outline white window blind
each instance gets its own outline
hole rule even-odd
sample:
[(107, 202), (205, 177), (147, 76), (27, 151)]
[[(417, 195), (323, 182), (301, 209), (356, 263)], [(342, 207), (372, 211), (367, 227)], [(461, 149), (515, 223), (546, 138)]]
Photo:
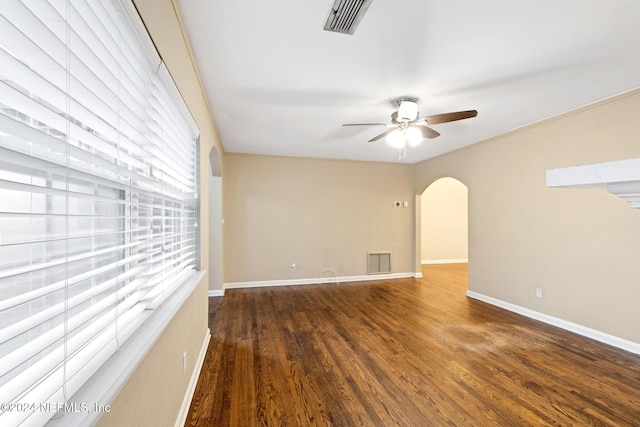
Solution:
[[(0, 425), (42, 425), (56, 413), (45, 405), (66, 402), (170, 294), (197, 270), (199, 253), (198, 228), (198, 146), (196, 129), (166, 70), (131, 16), (119, 0), (1, 0), (0, 5), (0, 404)], [(41, 405), (24, 411), (24, 405)]]

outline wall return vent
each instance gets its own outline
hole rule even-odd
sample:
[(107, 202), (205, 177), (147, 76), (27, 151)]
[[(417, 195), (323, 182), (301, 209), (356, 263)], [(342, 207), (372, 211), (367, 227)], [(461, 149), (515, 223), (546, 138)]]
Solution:
[(368, 252), (367, 255), (368, 255), (367, 274), (380, 274), (391, 273), (391, 259), (390, 261), (391, 253), (389, 252)]
[(324, 27), (324, 30), (346, 34), (353, 34), (372, 1), (373, 0), (335, 0)]

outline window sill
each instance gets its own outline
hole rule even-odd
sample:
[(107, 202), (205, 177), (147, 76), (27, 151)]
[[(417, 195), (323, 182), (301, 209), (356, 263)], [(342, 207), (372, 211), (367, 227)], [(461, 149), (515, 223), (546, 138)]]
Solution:
[(98, 411), (92, 411), (94, 404), (106, 405), (112, 402), (138, 367), (144, 358), (165, 330), (167, 326), (199, 284), (205, 274), (204, 270), (195, 273), (158, 308), (150, 312), (143, 325), (123, 344), (121, 348), (69, 401), (80, 407), (83, 403), (87, 405), (89, 411), (65, 412), (63, 416), (50, 420), (46, 425), (52, 427), (94, 425), (103, 413)]

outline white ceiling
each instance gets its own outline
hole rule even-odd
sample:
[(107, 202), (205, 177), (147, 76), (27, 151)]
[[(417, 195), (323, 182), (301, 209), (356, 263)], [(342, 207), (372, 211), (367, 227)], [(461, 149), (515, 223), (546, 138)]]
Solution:
[[(333, 33), (322, 30), (334, 0), (178, 0), (219, 131), (226, 152), (415, 163), (640, 86), (640, 0), (539, 0), (531, 1), (495, 0), (374, 0), (353, 36)], [(432, 126), (442, 135), (408, 150), (406, 158), (399, 160), (398, 151), (382, 141), (368, 144), (368, 140), (387, 129), (383, 127), (341, 127), (343, 123), (388, 121), (394, 109), (389, 100), (406, 95), (419, 97), (420, 116), (477, 108), (477, 118)]]

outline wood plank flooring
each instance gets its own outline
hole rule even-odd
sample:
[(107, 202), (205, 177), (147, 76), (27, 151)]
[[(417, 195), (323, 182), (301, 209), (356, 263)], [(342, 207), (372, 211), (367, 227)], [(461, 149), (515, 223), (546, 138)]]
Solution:
[(354, 283), (227, 290), (224, 298), (210, 298), (210, 324), (212, 338), (190, 410), (186, 426), (568, 426), (640, 426), (640, 357), (465, 297), (467, 282), (466, 265), (424, 266), (424, 279), (402, 279)]

